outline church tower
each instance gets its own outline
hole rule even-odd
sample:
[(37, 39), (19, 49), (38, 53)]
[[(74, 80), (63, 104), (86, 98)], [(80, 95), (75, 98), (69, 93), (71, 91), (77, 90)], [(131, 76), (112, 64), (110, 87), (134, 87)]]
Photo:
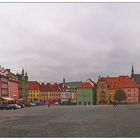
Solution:
[(63, 84), (65, 84), (65, 78), (63, 76)]
[(132, 79), (134, 75), (134, 70), (133, 65), (132, 63), (131, 75), (131, 79)]
[(24, 75), (24, 69), (22, 67), (22, 75)]

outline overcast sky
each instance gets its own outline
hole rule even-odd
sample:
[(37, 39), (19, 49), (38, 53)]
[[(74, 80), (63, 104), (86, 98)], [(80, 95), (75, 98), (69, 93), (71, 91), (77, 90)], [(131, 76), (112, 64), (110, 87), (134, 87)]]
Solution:
[(85, 80), (90, 77), (94, 81), (96, 81), (98, 76), (104, 76), (130, 75), (132, 62), (134, 65), (135, 73), (140, 73), (140, 3), (67, 3), (23, 3), (10, 3), (0, 3), (0, 65), (6, 68), (10, 68), (14, 73), (21, 72), (22, 66), (27, 72), (30, 80), (34, 80), (52, 82), (61, 82), (64, 76), (67, 81), (74, 81)]

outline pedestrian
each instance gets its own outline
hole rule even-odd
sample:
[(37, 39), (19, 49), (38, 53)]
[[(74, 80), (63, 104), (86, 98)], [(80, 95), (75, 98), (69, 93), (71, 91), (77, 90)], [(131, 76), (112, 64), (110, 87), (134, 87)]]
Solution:
[(118, 104), (118, 103), (117, 101), (116, 104), (116, 108)]
[(48, 107), (50, 107), (50, 102), (48, 102)]
[(115, 101), (113, 101), (113, 105), (115, 108)]

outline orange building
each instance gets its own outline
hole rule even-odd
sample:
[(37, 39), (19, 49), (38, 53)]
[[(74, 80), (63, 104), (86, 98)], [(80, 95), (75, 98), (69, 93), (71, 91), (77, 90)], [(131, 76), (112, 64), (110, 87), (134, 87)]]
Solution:
[(107, 77), (102, 77), (98, 79), (97, 86), (97, 94), (96, 103), (99, 104), (108, 104), (115, 100), (114, 98), (116, 91), (120, 89), (123, 90), (126, 96), (126, 98), (125, 102), (128, 103), (138, 103), (138, 86), (133, 82), (129, 76), (110, 77), (109, 76)]

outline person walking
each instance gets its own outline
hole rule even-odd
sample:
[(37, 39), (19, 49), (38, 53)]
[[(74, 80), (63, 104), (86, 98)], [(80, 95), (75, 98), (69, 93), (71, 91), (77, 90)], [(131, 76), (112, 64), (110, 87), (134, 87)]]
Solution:
[(113, 105), (115, 108), (115, 101), (113, 101)]
[(50, 106), (50, 102), (49, 100), (47, 104), (48, 106), (49, 108)]

